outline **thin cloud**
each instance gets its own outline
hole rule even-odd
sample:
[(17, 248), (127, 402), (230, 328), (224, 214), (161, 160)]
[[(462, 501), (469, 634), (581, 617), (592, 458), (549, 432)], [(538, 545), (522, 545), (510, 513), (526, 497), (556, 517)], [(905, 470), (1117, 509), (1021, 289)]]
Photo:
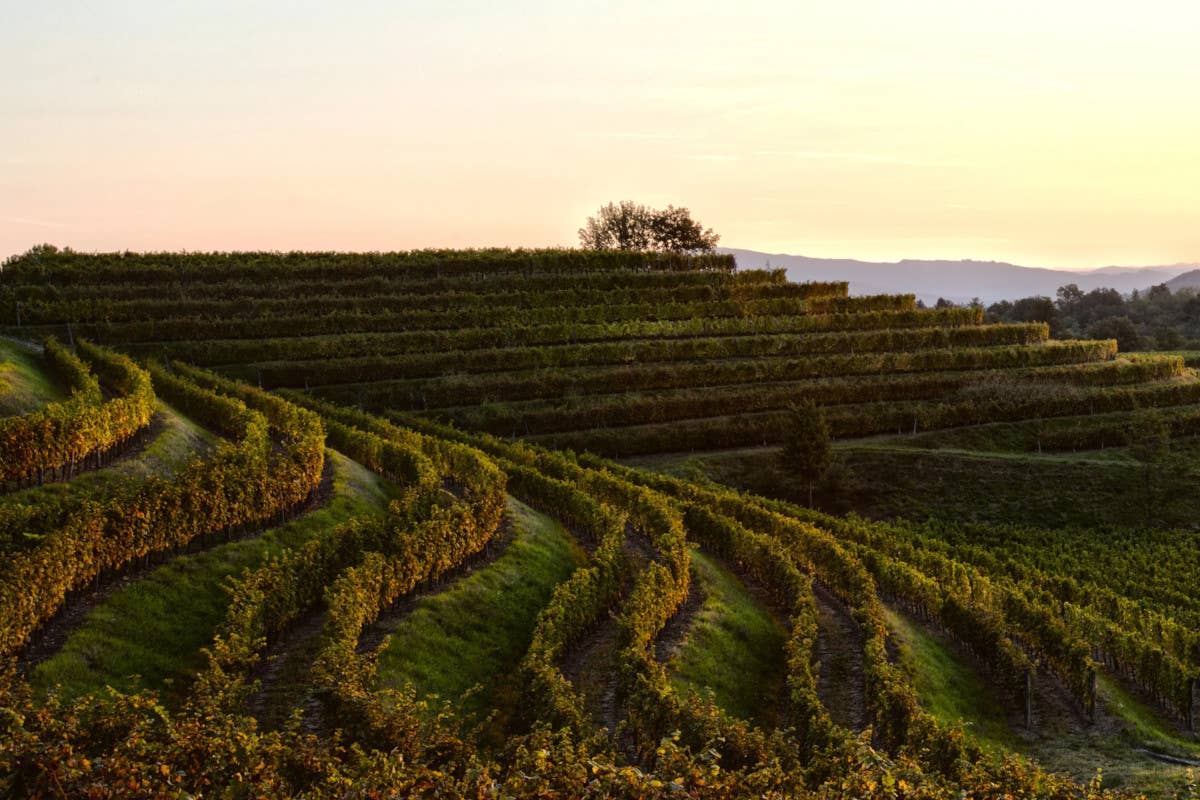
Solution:
[(0, 217), (0, 222), (8, 224), (53, 228), (68, 228), (72, 226), (65, 223), (55, 221), (23, 217), (9, 217)]
[(779, 156), (813, 160), (836, 160), (880, 164), (887, 164), (907, 166), (965, 166), (960, 162), (934, 161), (917, 160), (886, 154), (851, 152), (801, 150), (765, 150), (754, 153), (758, 156), (779, 157)]
[(1052, 89), (1062, 91), (1075, 91), (1079, 88), (1076, 84), (1064, 81), (1050, 80), (1040, 80), (1033, 84), (1041, 88)]
[(1026, 88), (1071, 92), (1079, 90), (1080, 86), (1075, 82), (1056, 77), (1049, 77), (1023, 72), (1010, 72), (992, 69), (984, 72), (990, 77), (999, 83)]
[(717, 162), (729, 162), (738, 160), (740, 158), (736, 155), (718, 154), (675, 154), (675, 158), (679, 159), (700, 161)]
[(596, 138), (626, 139), (635, 140), (679, 140), (684, 138), (682, 135), (647, 132), (587, 132), (583, 134), (585, 137)]

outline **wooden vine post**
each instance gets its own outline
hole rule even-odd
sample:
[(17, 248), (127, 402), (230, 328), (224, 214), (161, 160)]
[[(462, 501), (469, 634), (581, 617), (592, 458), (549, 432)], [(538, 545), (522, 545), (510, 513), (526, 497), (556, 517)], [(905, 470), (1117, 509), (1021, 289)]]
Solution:
[(1026, 729), (1032, 730), (1032, 708), (1033, 686), (1033, 673), (1031, 667), (1027, 667), (1025, 671), (1025, 696), (1024, 711), (1025, 725)]
[(1196, 730), (1195, 709), (1197, 678), (1193, 678), (1188, 681), (1186, 696), (1185, 717), (1187, 731), (1194, 733)]
[(1087, 710), (1090, 721), (1094, 723), (1096, 719), (1097, 703), (1097, 673), (1094, 667), (1089, 669), (1087, 678), (1088, 694)]

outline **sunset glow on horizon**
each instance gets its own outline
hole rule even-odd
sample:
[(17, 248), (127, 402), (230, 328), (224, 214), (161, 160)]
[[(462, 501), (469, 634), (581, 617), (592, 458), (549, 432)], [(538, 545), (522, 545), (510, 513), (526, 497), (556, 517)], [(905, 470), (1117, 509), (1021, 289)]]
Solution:
[(146, 2), (9, 4), (0, 38), (0, 259), (43, 241), (83, 250), (396, 249), (479, 246), (573, 246), (584, 218), (608, 200), (685, 205), (728, 246), (842, 259), (968, 258), (1067, 268), (1200, 262), (1200, 7), (1192, 3), (1012, 2), (1004, 5), (944, 2), (531, 2)]

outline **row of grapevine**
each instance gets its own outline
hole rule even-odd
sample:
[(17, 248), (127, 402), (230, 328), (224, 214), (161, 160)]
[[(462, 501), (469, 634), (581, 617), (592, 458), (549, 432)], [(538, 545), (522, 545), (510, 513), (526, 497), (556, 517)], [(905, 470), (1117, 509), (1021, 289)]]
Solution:
[[(500, 372), (580, 368), (587, 366), (628, 366), (641, 363), (708, 362), (743, 359), (793, 358), (807, 355), (816, 364), (810, 368), (815, 374), (839, 374), (843, 371), (877, 371), (857, 359), (858, 354), (873, 354), (882, 372), (924, 357), (938, 361), (949, 357), (937, 354), (915, 355), (916, 351), (964, 350), (968, 353), (945, 363), (956, 364), (977, 357), (985, 361), (993, 356), (971, 356), (970, 351), (1043, 343), (1046, 328), (1039, 324), (992, 325), (927, 328), (902, 328), (860, 332), (708, 336), (677, 338), (631, 338), (575, 344), (357, 355), (388, 343), (354, 335), (333, 341), (318, 338), (303, 340), (312, 346), (305, 357), (222, 367), (223, 373), (271, 388), (407, 379), (425, 379), (464, 373), (475, 375)], [(1068, 358), (1062, 348), (1072, 348), (1080, 361), (1106, 359), (1115, 354), (1115, 342), (1105, 341), (1046, 343), (1059, 357)], [(1056, 355), (1037, 353), (1038, 348), (1030, 348), (1029, 365)]]
[[(168, 354), (192, 363), (208, 366), (287, 359), (340, 358), (373, 354), (391, 354), (575, 344), (630, 339), (690, 338), (867, 331), (872, 340), (883, 341), (891, 329), (927, 328), (931, 326), (975, 326), (982, 320), (979, 310), (954, 308), (902, 312), (772, 317), (702, 317), (680, 320), (646, 320), (588, 325), (571, 324), (517, 325), (501, 328), (467, 328), (458, 330), (326, 335), (255, 339), (222, 339), (122, 345), (125, 351), (146, 356)], [(1002, 328), (1013, 338), (1009, 343), (1044, 341), (1049, 330), (1043, 322)], [(835, 352), (845, 347), (840, 341), (821, 340)]]
[[(70, 593), (141, 558), (174, 550), (197, 539), (268, 521), (302, 503), (318, 485), (323, 465), (324, 430), (317, 415), (281, 401), (270, 423), (264, 414), (247, 408), (243, 402), (201, 388), (192, 382), (152, 368), (155, 390), (178, 407), (205, 412), (201, 416), (220, 421), (224, 430), (236, 436), (236, 442), (220, 449), (212, 459), (191, 464), (170, 480), (155, 479), (124, 485), (104, 500), (83, 502), (61, 526), (42, 537), (36, 545), (16, 553), (0, 571), (0, 656), (9, 657), (22, 648), (37, 629), (60, 609)], [(282, 445), (277, 455), (272, 453), (271, 425), (276, 426)]]
[[(342, 717), (353, 721), (357, 738), (368, 738), (370, 729), (395, 730), (397, 716), (403, 714), (404, 703), (394, 701), (404, 693), (385, 693), (385, 697), (371, 691), (374, 681), (374, 659), (370, 656), (355, 652), (361, 632), (386, 609), (423, 582), (435, 579), (487, 545), (499, 532), (505, 497), (505, 478), (501, 471), (491, 466), (475, 475), (456, 470), (456, 477), (464, 481), (462, 498), (446, 505), (435, 505), (428, 515), (412, 521), (404, 536), (391, 539), (387, 548), (365, 554), (360, 562), (342, 572), (325, 591), (326, 606), (329, 610), (319, 653), (311, 671), (318, 686), (328, 687)], [(382, 733), (384, 741), (395, 738)]]
[[(1037, 433), (1036, 447), (1046, 451), (1064, 451), (1101, 450), (1107, 447), (1121, 447), (1136, 443), (1145, 433), (1146, 419), (1122, 415), (1100, 418), (1081, 418), (1053, 427), (1046, 426)], [(1200, 407), (1186, 406), (1181, 408), (1170, 408), (1156, 409), (1154, 422), (1161, 421), (1171, 437), (1195, 436), (1200, 433)]]
[[(1127, 364), (1122, 360), (1074, 365), (978, 371), (925, 372), (812, 379), (805, 381), (708, 385), (654, 392), (634, 391), (635, 385), (613, 387), (613, 394), (588, 395), (586, 386), (577, 386), (565, 399), (485, 404), (493, 396), (474, 397), (464, 391), (463, 406), (444, 409), (441, 413), (469, 427), (500, 434), (540, 435), (598, 428), (642, 425), (669, 420), (678, 424), (689, 420), (777, 410), (808, 399), (826, 406), (831, 421), (843, 417), (842, 405), (939, 399), (949, 403), (969, 399), (981, 385), (991, 388), (990, 398), (1014, 398), (1020, 401), (1049, 394), (1055, 397), (1070, 396), (1058, 384), (1100, 387), (1078, 391), (1105, 391), (1107, 381), (1119, 386), (1135, 375), (1148, 385), (1137, 390), (1157, 388), (1150, 381), (1174, 377), (1175, 363), (1168, 359)], [(389, 384), (369, 384), (344, 387), (321, 387), (312, 391), (319, 396), (376, 408), (420, 410), (388, 391)], [(411, 399), (423, 401), (428, 408), (460, 400), (460, 396), (439, 397), (431, 392)], [(970, 389), (967, 398), (958, 394)]]
[(148, 424), (155, 408), (155, 396), (149, 375), (126, 357), (108, 353), (81, 342), (80, 350), (117, 395), (105, 401), (100, 382), (88, 364), (51, 338), (45, 345), (45, 358), (51, 369), (71, 391), (70, 399), (46, 405), (37, 411), (22, 416), (0, 418), (0, 450), (5, 456), (0, 465), (0, 486), (11, 482), (19, 485), (35, 479), (40, 485), (47, 477), (61, 479), (71, 478), (90, 457), (97, 465), (112, 451), (128, 441)]
[(507, 467), (510, 489), (525, 502), (556, 516), (592, 546), (588, 564), (574, 572), (568, 580), (556, 587), (548, 603), (538, 616), (531, 641), (521, 664), (531, 716), (583, 736), (591, 729), (583, 701), (559, 667), (569, 645), (602, 617), (617, 601), (625, 568), (623, 549), (627, 516), (598, 501), (569, 482), (550, 477), (529, 466), (510, 462)]
[[(619, 323), (687, 321), (697, 319), (800, 317), (858, 316), (866, 312), (903, 313), (906, 302), (897, 303), (891, 296), (840, 298), (837, 303), (855, 308), (828, 314), (821, 310), (821, 299), (724, 299), (690, 302), (606, 304), (573, 306), (455, 308), (443, 310), (408, 309), (396, 311), (347, 311), (323, 310), (321, 314), (257, 317), (234, 320), (218, 318), (168, 318), (118, 322), (94, 320), (74, 326), (71, 331), (112, 345), (227, 338), (231, 333), (242, 339), (282, 335), (292, 337), (334, 333), (411, 331), (457, 331), (461, 329), (508, 329), (521, 326), (583, 326)], [(36, 325), (22, 328), (26, 335), (44, 335), (66, 330), (64, 325)]]
[[(1110, 340), (1082, 342), (1056, 341), (1037, 347), (1019, 345), (984, 348), (959, 348), (829, 356), (733, 358), (720, 360), (648, 362), (621, 365), (500, 372), (463, 375), (453, 374), (429, 380), (387, 380), (391, 365), (378, 358), (379, 370), (364, 383), (331, 384), (328, 373), (302, 384), (324, 396), (337, 397), (396, 409), (432, 409), (445, 407), (540, 400), (575, 403), (582, 396), (658, 390), (790, 382), (866, 375), (1012, 369), (1061, 365), (1063, 370), (1029, 373), (1033, 379), (1092, 383), (1133, 382), (1174, 377), (1183, 371), (1176, 359), (1118, 360), (1101, 367), (1082, 365), (1114, 357), (1117, 344)], [(337, 376), (342, 362), (331, 362), (330, 371)], [(365, 372), (364, 366), (356, 366), (355, 372)]]
[(680, 272), (709, 271), (732, 273), (736, 267), (733, 256), (614, 251), (500, 249), (456, 250), (429, 250), (367, 253), (315, 252), (144, 253), (109, 253), (91, 254), (41, 247), (6, 260), (0, 270), (0, 283), (52, 283), (60, 285), (92, 285), (112, 282), (173, 283), (182, 280), (314, 280), (382, 276), (402, 276), (408, 278), (437, 278), (442, 276), (507, 273), (538, 275), (620, 270)]
[[(400, 315), (417, 307), (423, 312), (495, 312), (501, 309), (527, 309), (581, 307), (604, 305), (662, 305), (786, 299), (808, 300), (823, 309), (826, 300), (812, 297), (805, 285), (763, 282), (726, 287), (709, 285), (599, 290), (590, 290), (574, 287), (551, 291), (461, 292), (430, 294), (397, 293), (342, 296), (313, 294), (308, 286), (294, 286), (290, 296), (278, 298), (187, 299), (171, 300), (159, 297), (131, 300), (114, 300), (106, 297), (55, 301), (22, 300), (20, 320), (24, 326), (72, 322), (121, 323), (144, 321), (220, 320), (241, 324), (257, 318), (287, 319), (293, 317), (339, 313)], [(16, 319), (15, 301), (0, 304), (0, 318)]]
[[(729, 337), (714, 339), (667, 339), (495, 350), (461, 350), (454, 353), (353, 357), (349, 359), (263, 363), (225, 370), (245, 380), (262, 380), (264, 387), (396, 382), (388, 384), (398, 391), (410, 386), (409, 396), (419, 397), (423, 388), (430, 386), (436, 396), (441, 385), (450, 396), (461, 390), (483, 397), (525, 399), (570, 393), (615, 391), (609, 386), (634, 385), (641, 389), (829, 377), (866, 373), (917, 372), (929, 369), (971, 369), (1023, 367), (1104, 360), (1116, 355), (1116, 341), (1050, 342), (1039, 348), (1004, 343), (1010, 333), (976, 326), (949, 330), (990, 333), (1002, 342), (988, 347), (973, 347), (960, 343), (954, 347), (877, 351), (855, 347), (853, 353), (798, 355), (797, 350), (827, 344), (801, 335), (781, 343), (773, 337)], [(984, 340), (978, 335), (954, 337), (960, 341)], [(773, 349), (754, 350), (759, 341)]]
[(787, 550), (777, 541), (701, 504), (682, 504), (688, 534), (705, 549), (735, 567), (740, 574), (748, 575), (770, 591), (776, 604), (787, 612), (789, 633), (785, 649), (789, 722), (804, 753), (827, 745), (837, 736), (836, 728), (818, 695), (815, 670), (818, 624), (811, 577), (798, 569)]
[[(0, 302), (6, 303), (160, 299), (176, 301), (194, 300), (283, 299), (302, 293), (309, 295), (348, 296), (405, 294), (426, 295), (465, 293), (554, 292), (569, 289), (595, 291), (684, 287), (711, 287), (734, 291), (766, 284), (779, 285), (788, 283), (784, 269), (768, 270), (744, 270), (732, 273), (705, 271), (681, 272), (594, 271), (534, 274), (497, 272), (454, 276), (408, 278), (402, 275), (384, 274), (362, 277), (291, 278), (285, 275), (273, 280), (231, 277), (227, 279), (189, 280), (186, 275), (169, 282), (144, 283), (114, 280), (93, 284), (65, 284), (0, 280)], [(846, 282), (809, 282), (797, 284), (809, 296), (848, 296)]]
[[(1200, 404), (1200, 382), (1190, 380), (1135, 386), (1103, 387), (1068, 390), (1054, 385), (1042, 390), (1006, 396), (1003, 386), (982, 385), (967, 398), (900, 402), (882, 402), (829, 407), (825, 412), (833, 435), (843, 437), (890, 433), (904, 433), (997, 422), (1078, 415), (1081, 409), (1099, 413)], [(693, 451), (775, 444), (783, 440), (788, 424), (787, 411), (770, 411), (733, 415), (541, 435), (530, 438), (546, 446), (620, 456)]]

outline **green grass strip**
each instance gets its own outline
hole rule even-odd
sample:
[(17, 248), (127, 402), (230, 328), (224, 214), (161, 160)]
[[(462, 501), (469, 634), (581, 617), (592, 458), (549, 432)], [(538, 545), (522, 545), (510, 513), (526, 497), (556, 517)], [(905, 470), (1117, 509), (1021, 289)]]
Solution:
[(961, 724), (983, 744), (997, 749), (1010, 749), (1017, 741), (1002, 710), (1005, 700), (999, 697), (971, 667), (954, 654), (940, 638), (889, 607), (886, 611), (886, 621), (900, 648), (899, 663), (911, 677), (923, 707), (939, 721), (948, 724)]
[(31, 346), (0, 338), (0, 416), (14, 416), (32, 412), (49, 403), (65, 399), (66, 395), (46, 371), (38, 351)]
[(496, 561), (455, 582), (443, 591), (420, 598), (411, 612), (398, 620), (378, 660), (378, 683), (383, 687), (398, 687), (411, 683), (422, 693), (456, 701), (477, 685), (483, 689), (462, 700), (463, 711), (473, 713), (511, 705), (518, 698), (503, 696), (515, 690), (510, 677), (530, 644), (538, 612), (547, 604), (556, 585), (567, 579), (575, 568), (586, 562), (586, 553), (558, 522), (510, 497), (508, 512), (515, 527), (512, 541)]
[(762, 723), (770, 723), (776, 720), (778, 693), (782, 686), (784, 663), (782, 656), (786, 633), (765, 606), (757, 600), (737, 577), (713, 558), (693, 549), (690, 557), (704, 599), (681, 646), (671, 657), (668, 666), (673, 687), (681, 694), (711, 692), (717, 705), (733, 716)]

